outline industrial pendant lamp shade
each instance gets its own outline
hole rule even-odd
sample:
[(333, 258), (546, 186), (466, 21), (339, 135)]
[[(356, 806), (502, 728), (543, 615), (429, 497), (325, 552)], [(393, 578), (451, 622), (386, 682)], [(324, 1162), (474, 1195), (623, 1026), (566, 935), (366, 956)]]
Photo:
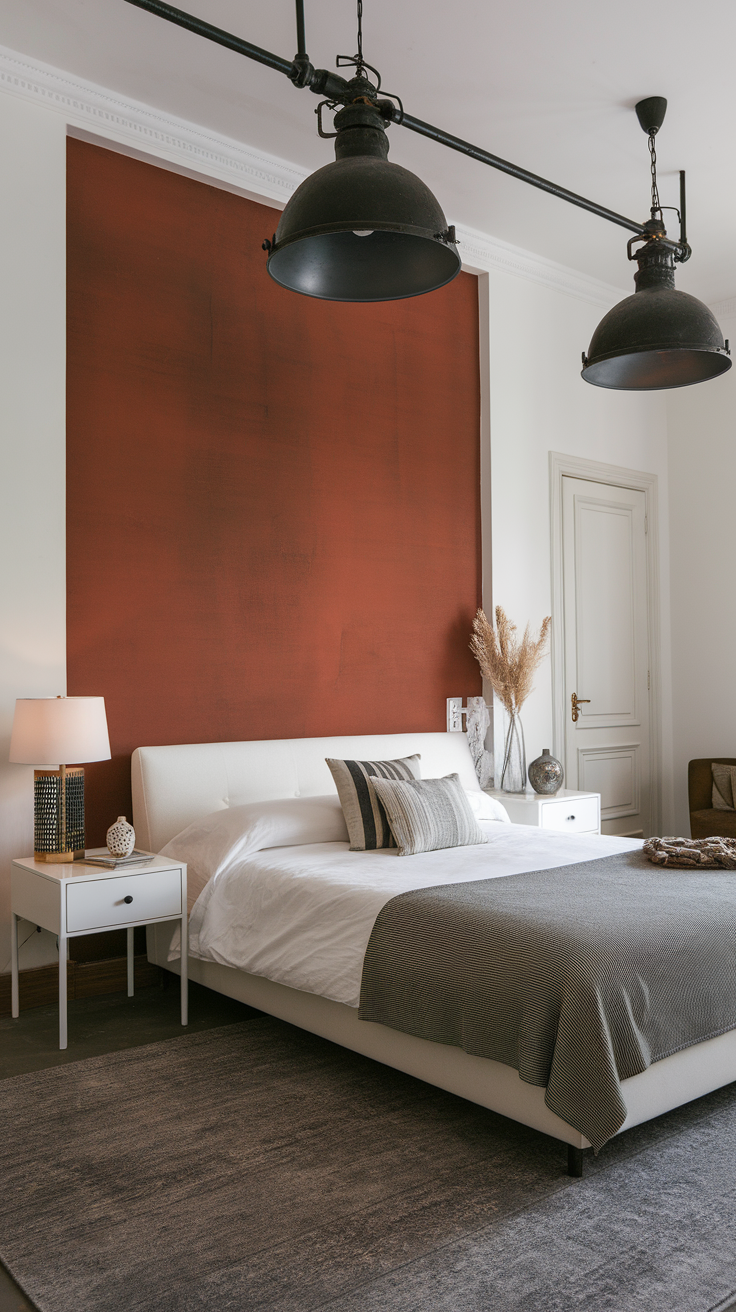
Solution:
[(274, 280), (287, 289), (323, 299), (354, 302), (384, 301), (415, 296), (437, 289), (454, 279), (462, 267), (454, 239), (454, 229), (449, 229), (441, 207), (428, 187), (415, 174), (387, 160), (388, 144), (382, 114), (374, 104), (351, 103), (336, 115), (336, 160), (314, 173), (302, 183), (283, 211), (273, 242), (263, 243), (269, 252), (267, 269)]
[[(674, 261), (685, 262), (692, 254), (686, 237), (684, 172), (680, 174), (680, 241), (668, 240), (658, 190), (655, 139), (664, 121), (667, 105), (666, 98), (654, 96), (639, 102), (635, 107), (640, 126), (647, 134), (650, 154), (651, 196), (650, 219), (641, 226), (640, 234), (628, 241), (628, 259), (637, 261), (636, 292), (615, 306), (603, 319), (593, 335), (587, 356), (583, 353), (582, 378), (596, 386), (620, 390), (661, 390), (688, 386), (717, 376), (732, 367), (728, 348), (716, 319), (707, 306), (691, 295), (675, 290)], [(632, 253), (633, 243), (642, 240), (645, 244)]]
[(658, 238), (649, 241), (636, 255), (640, 268), (635, 276), (636, 292), (609, 311), (594, 332), (587, 355), (583, 356), (582, 378), (599, 387), (626, 390), (660, 390), (686, 386), (715, 377), (732, 367), (727, 343), (713, 314), (705, 304), (688, 294), (674, 289), (674, 253)]

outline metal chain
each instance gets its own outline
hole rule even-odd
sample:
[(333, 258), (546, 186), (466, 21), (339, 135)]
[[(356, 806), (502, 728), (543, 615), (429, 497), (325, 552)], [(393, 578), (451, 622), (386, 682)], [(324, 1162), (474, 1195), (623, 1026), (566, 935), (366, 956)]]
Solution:
[(655, 141), (655, 133), (650, 133), (648, 138), (651, 163), (651, 206), (652, 218), (656, 212), (661, 212), (657, 180), (657, 167)]

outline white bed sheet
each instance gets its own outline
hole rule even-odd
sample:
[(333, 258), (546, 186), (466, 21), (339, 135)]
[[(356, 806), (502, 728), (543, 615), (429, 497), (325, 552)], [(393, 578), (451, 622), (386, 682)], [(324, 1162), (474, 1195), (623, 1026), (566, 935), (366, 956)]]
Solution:
[[(480, 821), (489, 840), (487, 845), (448, 849), (402, 858), (392, 849), (374, 852), (349, 852), (347, 843), (334, 842), (266, 849), (233, 864), (211, 879), (197, 900), (190, 919), (189, 951), (194, 955), (352, 1006), (358, 1007), (363, 961), (373, 924), (383, 905), (397, 894), (426, 887), (505, 876), (581, 862), (640, 847), (642, 841), (594, 835), (568, 835), (527, 826)], [(169, 959), (179, 955), (177, 933)]]

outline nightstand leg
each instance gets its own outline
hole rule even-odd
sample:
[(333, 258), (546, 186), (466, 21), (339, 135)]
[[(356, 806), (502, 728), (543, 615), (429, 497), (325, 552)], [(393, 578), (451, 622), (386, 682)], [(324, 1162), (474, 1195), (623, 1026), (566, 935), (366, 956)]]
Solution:
[(58, 939), (59, 959), (59, 1048), (64, 1051), (67, 1047), (67, 938), (60, 934)]
[(181, 922), (181, 955), (180, 959), (181, 973), (181, 1022), (183, 1026), (188, 1025), (188, 925), (187, 916), (183, 915)]
[(19, 1018), (19, 972), (18, 949), (18, 916), (12, 913), (11, 920), (11, 1014), (13, 1018)]
[(134, 996), (134, 928), (127, 928), (127, 993), (128, 997)]

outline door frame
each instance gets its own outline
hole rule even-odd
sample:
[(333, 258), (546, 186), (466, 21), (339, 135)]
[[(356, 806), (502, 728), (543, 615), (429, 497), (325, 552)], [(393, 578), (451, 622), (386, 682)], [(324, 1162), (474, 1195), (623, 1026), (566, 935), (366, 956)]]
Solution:
[(562, 524), (563, 520), (563, 477), (567, 476), (640, 491), (645, 494), (647, 615), (648, 621), (648, 661), (650, 677), (649, 727), (651, 768), (653, 777), (651, 819), (653, 832), (660, 832), (662, 811), (661, 688), (660, 662), (661, 658), (658, 485), (658, 475), (549, 451), (552, 627), (551, 643), (553, 736), (554, 754), (563, 760), (566, 727), (564, 601)]

